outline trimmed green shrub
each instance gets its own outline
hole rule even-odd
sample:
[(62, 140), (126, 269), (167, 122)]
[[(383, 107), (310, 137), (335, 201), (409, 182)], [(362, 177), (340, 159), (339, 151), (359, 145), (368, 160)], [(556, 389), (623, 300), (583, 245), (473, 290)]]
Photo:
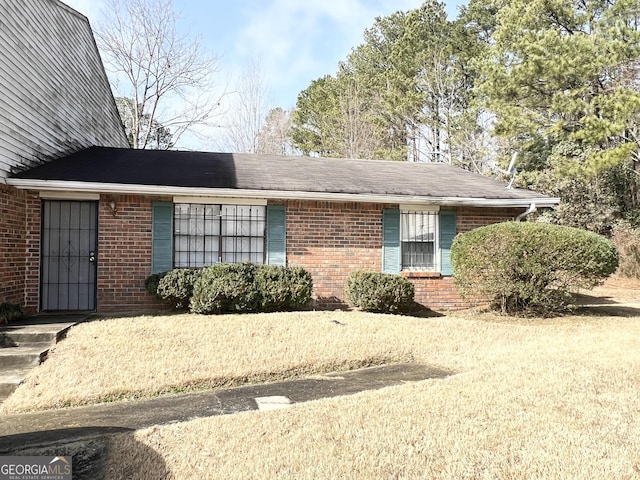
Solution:
[(616, 270), (618, 263), (618, 253), (612, 242), (597, 234), (576, 228), (540, 223), (518, 222), (505, 222), (475, 229), (457, 236), (452, 245), (451, 254), (455, 283), (462, 297), (488, 301), (492, 307), (505, 313), (524, 312), (545, 314), (563, 310), (572, 302), (573, 295), (578, 289), (591, 288), (601, 283)]
[[(183, 268), (151, 275), (145, 281), (145, 288), (156, 298), (171, 304), (176, 308), (190, 308), (192, 312), (208, 314), (226, 312), (277, 311), (302, 309), (309, 303), (312, 294), (313, 284), (311, 275), (301, 267), (290, 267), (265, 265), (220, 263), (212, 266), (194, 270)], [(206, 276), (200, 282), (201, 275)]]
[(305, 308), (311, 300), (313, 289), (313, 282), (311, 274), (303, 268), (293, 266), (295, 267), (286, 267), (287, 271), (286, 279), (289, 289), (287, 310), (296, 310)]
[(257, 289), (260, 295), (260, 311), (270, 312), (274, 311), (291, 310), (295, 310), (303, 308), (308, 304), (311, 298), (313, 286), (312, 277), (307, 271), (300, 267), (291, 267), (267, 265), (258, 265), (254, 274)]
[(203, 314), (211, 314), (225, 312), (250, 312), (258, 310), (260, 303), (260, 296), (254, 278), (256, 266), (249, 263), (238, 264), (220, 263), (202, 269), (200, 274), (194, 284), (190, 306), (191, 312)]
[(162, 300), (158, 293), (158, 286), (160, 281), (164, 276), (168, 272), (161, 272), (163, 273), (152, 274), (148, 276), (145, 280), (144, 285), (146, 290), (157, 300)]
[(0, 324), (2, 324), (25, 318), (26, 314), (22, 306), (18, 304), (4, 303), (0, 303)]
[(415, 290), (413, 284), (407, 279), (397, 275), (363, 271), (351, 271), (347, 278), (345, 286), (345, 294), (350, 305), (365, 311), (388, 313), (401, 313), (409, 311), (414, 307)]
[(201, 271), (185, 268), (181, 268), (166, 272), (158, 282), (157, 295), (164, 301), (179, 309), (188, 307), (193, 293), (193, 286)]

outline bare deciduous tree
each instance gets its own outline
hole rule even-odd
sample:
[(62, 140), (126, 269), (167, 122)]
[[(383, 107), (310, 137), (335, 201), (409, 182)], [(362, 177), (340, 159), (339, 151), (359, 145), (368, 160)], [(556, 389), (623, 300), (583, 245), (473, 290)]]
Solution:
[(257, 153), (276, 155), (295, 155), (296, 153), (291, 140), (291, 131), (292, 123), (291, 112), (279, 107), (271, 110), (267, 116), (259, 135)]
[(212, 96), (214, 75), (217, 71), (217, 58), (203, 50), (200, 37), (191, 38), (180, 33), (177, 28), (179, 18), (174, 9), (173, 0), (107, 0), (105, 14), (96, 31), (97, 42), (108, 70), (114, 74), (115, 86), (118, 95), (132, 100), (133, 110), (130, 137), (133, 148), (148, 148), (152, 145), (153, 125), (157, 123), (170, 130), (174, 144), (191, 127), (207, 123), (218, 104), (218, 99)]
[(226, 114), (223, 127), (226, 129), (222, 147), (236, 153), (258, 153), (259, 136), (268, 113), (268, 90), (261, 63), (257, 60), (252, 58), (247, 64), (239, 79), (235, 92), (229, 95), (230, 105)]

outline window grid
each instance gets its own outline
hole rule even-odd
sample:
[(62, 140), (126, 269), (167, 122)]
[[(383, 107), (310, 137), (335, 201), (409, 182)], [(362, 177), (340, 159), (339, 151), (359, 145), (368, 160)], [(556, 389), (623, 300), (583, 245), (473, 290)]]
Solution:
[(249, 262), (260, 264), (264, 263), (265, 257), (266, 206), (238, 205), (176, 204), (174, 211), (174, 265), (178, 268), (195, 268), (222, 262), (236, 263)]
[(411, 211), (403, 211), (401, 214), (401, 236), (402, 270), (419, 271), (437, 271), (437, 253), (436, 239), (437, 239), (438, 212)]

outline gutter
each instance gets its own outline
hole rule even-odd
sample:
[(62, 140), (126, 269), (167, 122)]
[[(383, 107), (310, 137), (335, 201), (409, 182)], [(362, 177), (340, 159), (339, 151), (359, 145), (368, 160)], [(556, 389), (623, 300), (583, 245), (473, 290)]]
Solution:
[(453, 206), (470, 206), (514, 208), (529, 207), (533, 201), (540, 207), (555, 207), (561, 200), (555, 197), (517, 198), (443, 197), (373, 194), (362, 194), (296, 191), (264, 190), (192, 187), (182, 187), (153, 185), (117, 184), (90, 182), (9, 178), (6, 183), (19, 189), (30, 190), (69, 192), (88, 192), (97, 193), (150, 195), (165, 196), (189, 196), (247, 198), (279, 200), (306, 200), (369, 203), (403, 204)]
[(516, 222), (520, 222), (522, 219), (531, 214), (537, 211), (536, 205), (535, 203), (531, 203), (527, 211), (524, 212), (517, 216), (515, 220)]

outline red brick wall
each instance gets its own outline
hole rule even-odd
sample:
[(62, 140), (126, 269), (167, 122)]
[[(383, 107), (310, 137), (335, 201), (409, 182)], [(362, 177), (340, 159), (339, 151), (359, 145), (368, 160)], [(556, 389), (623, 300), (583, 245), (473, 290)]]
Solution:
[[(336, 308), (345, 307), (344, 284), (349, 271), (360, 269), (382, 271), (382, 210), (390, 206), (375, 204), (291, 201), (286, 203), (287, 227), (287, 264), (302, 266), (312, 274), (314, 281), (314, 293), (318, 306), (324, 308)], [(452, 278), (434, 274), (406, 273), (405, 275), (415, 286), (416, 302), (432, 309), (455, 309), (469, 306), (458, 295)], [(462, 232), (485, 225), (512, 219), (525, 209), (458, 208), (457, 213), (457, 231)]]
[[(151, 271), (151, 206), (153, 198), (140, 196), (102, 196), (99, 203), (98, 224), (98, 262), (97, 311), (121, 313), (160, 309), (166, 308), (151, 297), (144, 287), (144, 281)], [(36, 311), (39, 307), (40, 232), (41, 226), (41, 201), (36, 192), (30, 192), (24, 196), (23, 215), (25, 219), (22, 250), (22, 261), (23, 267), (19, 269), (23, 282), (19, 287), (20, 303), (24, 303), (32, 311)], [(111, 200), (116, 201), (117, 211), (115, 217), (109, 206)]]
[(489, 208), (469, 207), (457, 208), (457, 230), (459, 234), (479, 227), (515, 219), (518, 215), (527, 209), (521, 208)]
[[(102, 195), (99, 205), (97, 312), (137, 312), (145, 310), (163, 308), (144, 288), (144, 281), (151, 272), (152, 209), (154, 198), (134, 195), (108, 196)], [(117, 211), (114, 216), (109, 204), (111, 200), (115, 201)]]
[(417, 272), (404, 272), (400, 274), (406, 277), (414, 284), (415, 292), (415, 302), (423, 306), (435, 310), (451, 310), (465, 308), (470, 306), (470, 304), (461, 299), (454, 284), (453, 277), (449, 276), (442, 276), (439, 274), (421, 274)]
[(0, 303), (24, 304), (25, 268), (26, 243), (25, 238), (26, 228), (25, 224), (26, 214), (26, 193), (0, 183)]
[(319, 305), (324, 308), (338, 308), (346, 306), (344, 302), (344, 283), (349, 272), (356, 269), (381, 271), (382, 211), (384, 204), (341, 203), (312, 201), (291, 201), (286, 204), (287, 242), (287, 257), (288, 265), (296, 265), (305, 268), (312, 274), (314, 283), (314, 293)]
[(36, 312), (39, 308), (40, 257), (41, 212), (41, 201), (38, 192), (28, 192), (26, 204), (26, 233), (25, 237), (27, 246), (25, 264), (25, 304), (29, 311)]

